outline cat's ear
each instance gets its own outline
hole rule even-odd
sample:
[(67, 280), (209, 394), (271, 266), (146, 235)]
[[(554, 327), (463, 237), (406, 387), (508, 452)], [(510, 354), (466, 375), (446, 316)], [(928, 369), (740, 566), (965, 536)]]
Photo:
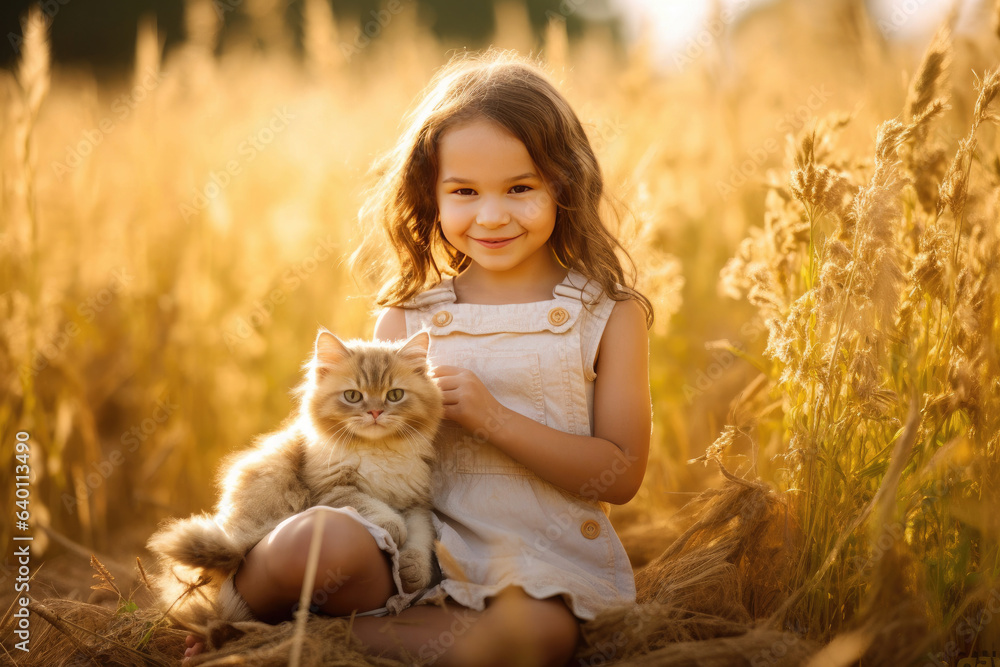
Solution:
[(412, 336), (403, 343), (399, 350), (399, 355), (405, 360), (419, 367), (419, 372), (423, 372), (426, 370), (427, 358), (430, 340), (428, 331), (420, 331)]
[(325, 376), (332, 366), (337, 364), (344, 360), (349, 356), (350, 352), (340, 339), (330, 332), (325, 330), (321, 330), (318, 335), (315, 344), (315, 350), (314, 354), (316, 371), (319, 377)]

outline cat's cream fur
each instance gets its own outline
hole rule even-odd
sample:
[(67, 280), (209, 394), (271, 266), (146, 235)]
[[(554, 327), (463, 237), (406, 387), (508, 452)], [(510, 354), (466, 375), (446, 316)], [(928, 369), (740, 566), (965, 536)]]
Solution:
[[(323, 329), (318, 335), (304, 382), (298, 387), (299, 408), (278, 431), (259, 437), (251, 449), (235, 454), (222, 466), (221, 495), (215, 512), (167, 522), (148, 542), (149, 549), (161, 557), (165, 567), (159, 579), (165, 602), (175, 617), (193, 625), (203, 625), (214, 618), (229, 621), (250, 620), (250, 614), (229, 580), (248, 551), (283, 520), (313, 506), (355, 507), (361, 515), (386, 529), (400, 548), (400, 573), (405, 593), (430, 584), (434, 533), (430, 513), (430, 464), (434, 457), (433, 439), (443, 412), (440, 392), (427, 373), (428, 333), (420, 332), (401, 344), (355, 341), (345, 343)], [(184, 597), (183, 590), (203, 573), (212, 577), (213, 582)], [(399, 400), (392, 390), (403, 390)]]

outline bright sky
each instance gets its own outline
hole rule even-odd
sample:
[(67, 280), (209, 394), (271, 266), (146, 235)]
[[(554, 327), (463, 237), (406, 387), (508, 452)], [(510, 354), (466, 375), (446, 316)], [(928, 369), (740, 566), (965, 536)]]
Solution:
[[(656, 41), (664, 46), (668, 51), (676, 48), (683, 47), (687, 39), (695, 34), (702, 28), (709, 11), (709, 3), (704, 1), (678, 0), (614, 0), (624, 9), (626, 17), (626, 26), (630, 37), (637, 37), (643, 26), (648, 22), (656, 37)], [(749, 6), (748, 0), (725, 0), (723, 7), (738, 7)]]
[[(637, 37), (643, 26), (648, 23), (656, 36), (657, 55), (665, 61), (670, 62), (675, 51), (683, 49), (704, 27), (710, 5), (707, 0), (612, 0), (623, 9), (626, 17), (626, 29), (631, 38)], [(869, 0), (875, 23), (888, 37), (905, 39), (926, 34), (936, 27), (946, 12), (952, 0)], [(721, 0), (721, 6), (734, 12), (735, 17), (753, 7), (774, 0)], [(963, 0), (962, 4), (965, 9), (974, 4), (975, 0)], [(796, 0), (800, 2), (811, 2), (816, 0)]]

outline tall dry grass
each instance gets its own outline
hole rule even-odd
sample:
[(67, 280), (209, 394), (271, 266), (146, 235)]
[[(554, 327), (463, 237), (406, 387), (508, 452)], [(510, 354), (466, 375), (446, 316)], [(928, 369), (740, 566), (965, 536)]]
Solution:
[[(877, 639), (896, 630), (915, 655), (961, 640), (963, 655), (979, 645), (964, 639), (963, 626), (997, 591), (997, 524), (998, 348), (996, 68), (1000, 51), (994, 34), (939, 32), (926, 51), (885, 36), (857, 1), (828, 3), (775, 2), (728, 22), (678, 60), (655, 65), (648, 40), (624, 52), (601, 27), (569, 41), (563, 21), (554, 18), (543, 35), (529, 34), (522, 5), (503, 4), (495, 45), (539, 52), (587, 125), (613, 193), (629, 206), (617, 229), (635, 254), (659, 319), (650, 344), (655, 423), (650, 471), (637, 499), (615, 514), (639, 563), (654, 557), (674, 534), (667, 518), (681, 499), (722, 479), (686, 461), (707, 455), (738, 475), (773, 486), (793, 528), (773, 540), (802, 548), (789, 581), (756, 564), (769, 558), (730, 540), (726, 558), (740, 558), (739, 576), (767, 578), (768, 600), (746, 602), (756, 616), (820, 642), (851, 631), (840, 644), (880, 665)], [(243, 32), (225, 33), (210, 0), (187, 2), (185, 42), (165, 53), (154, 23), (141, 24), (133, 68), (116, 80), (98, 80), (86, 70), (50, 66), (41, 18), (30, 19), (17, 72), (2, 72), (0, 299), (0, 451), (8, 452), (18, 430), (32, 434), (32, 519), (41, 560), (48, 535), (41, 526), (126, 565), (162, 516), (186, 514), (212, 503), (212, 472), (222, 456), (280, 422), (317, 325), (360, 337), (371, 333), (370, 303), (344, 267), (359, 231), (354, 225), (371, 159), (391, 145), (405, 110), (453, 45), (439, 43), (408, 9), (366, 42), (321, 0), (304, 2), (304, 53), (298, 55), (264, 3), (247, 3)], [(734, 529), (718, 507), (711, 530)], [(0, 540), (9, 543), (13, 527), (5, 521)]]
[[(755, 454), (776, 475), (800, 518), (805, 542), (791, 596), (778, 615), (824, 631), (875, 623), (895, 605), (909, 605), (894, 625), (871, 632), (856, 650), (874, 660), (902, 657), (878, 654), (876, 635), (905, 632), (913, 637), (911, 660), (935, 644), (945, 645), (974, 610), (996, 594), (1000, 573), (997, 524), (990, 516), (998, 501), (996, 484), (1000, 470), (1000, 274), (998, 270), (998, 158), (996, 98), (1000, 88), (1000, 70), (980, 71), (966, 134), (955, 139), (940, 127), (955, 95), (948, 84), (953, 39), (947, 23), (937, 32), (913, 77), (901, 114), (878, 125), (871, 161), (860, 162), (838, 142), (842, 121), (807, 129), (798, 135), (788, 180), (768, 187), (764, 229), (745, 240), (723, 271), (721, 286), (728, 294), (747, 297), (768, 329), (768, 345), (757, 361), (767, 382), (758, 384), (759, 394), (777, 398), (778, 404), (749, 408), (735, 428), (750, 430)], [(1000, 627), (987, 618), (960, 650), (996, 646)], [(721, 458), (728, 442), (720, 441), (711, 453)]]

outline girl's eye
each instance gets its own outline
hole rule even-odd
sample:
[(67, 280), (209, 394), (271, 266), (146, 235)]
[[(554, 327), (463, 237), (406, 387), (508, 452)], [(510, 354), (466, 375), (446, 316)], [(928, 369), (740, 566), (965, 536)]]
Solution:
[(388, 400), (394, 402), (399, 402), (403, 397), (404, 393), (403, 389), (395, 388), (389, 390), (386, 395)]
[(470, 188), (460, 188), (462, 189), (455, 190), (454, 193), (463, 196), (470, 196), (475, 194), (474, 190)]
[(360, 401), (363, 397), (362, 392), (355, 390), (346, 390), (344, 393), (344, 398), (350, 403), (356, 403)]
[(530, 191), (533, 189), (531, 186), (525, 185), (514, 185), (510, 190), (516, 194), (518, 194)]

